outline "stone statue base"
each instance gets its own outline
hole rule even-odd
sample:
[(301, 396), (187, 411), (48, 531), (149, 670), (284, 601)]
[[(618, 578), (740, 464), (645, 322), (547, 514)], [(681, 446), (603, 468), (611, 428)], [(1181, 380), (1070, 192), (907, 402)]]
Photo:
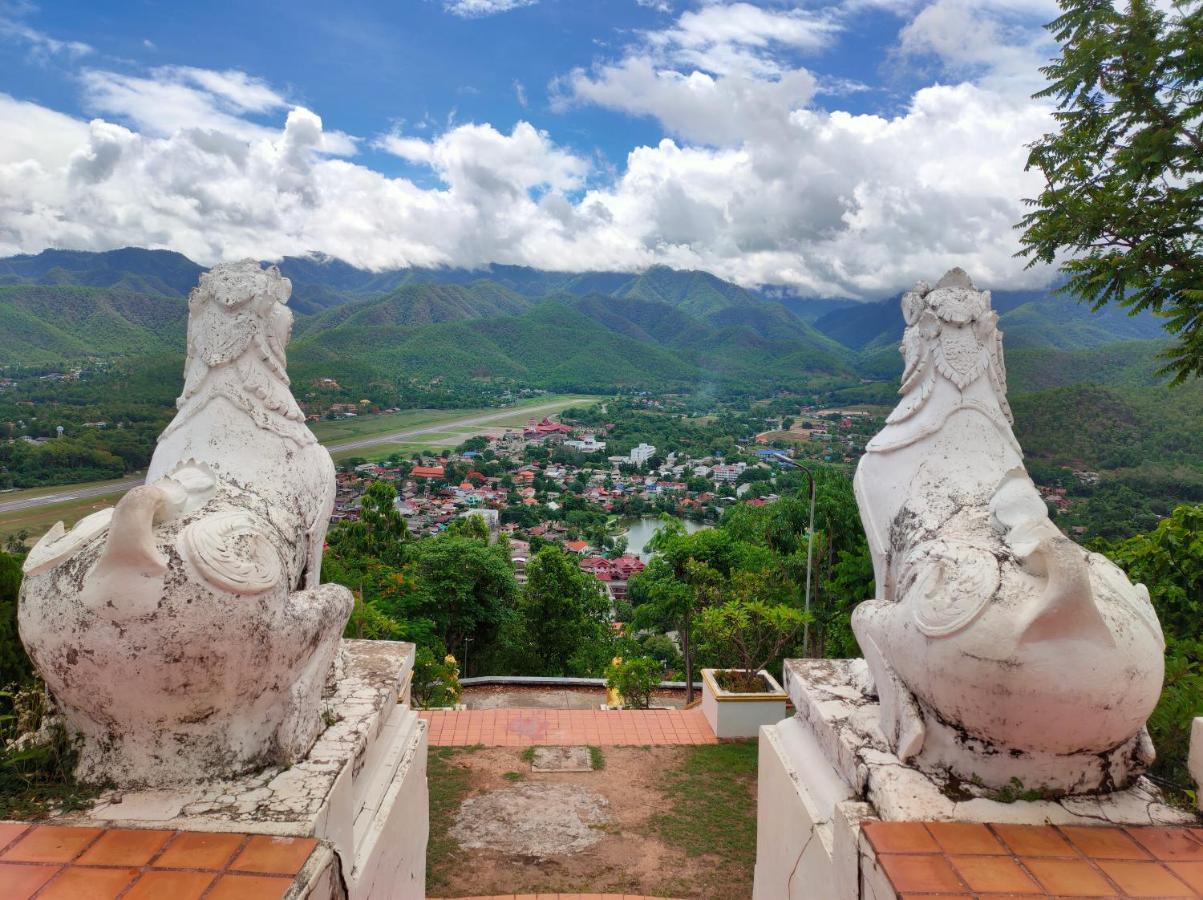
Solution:
[(879, 725), (879, 702), (864, 692), (864, 660), (788, 660), (785, 665), (785, 687), (797, 712), (794, 717), (761, 729), (758, 783), (758, 844), (754, 896), (758, 900), (811, 897), (857, 898), (866, 856), (859, 830), (863, 821), (943, 821), (1024, 824), (1195, 825), (1194, 816), (1165, 804), (1157, 787), (1142, 777), (1126, 790), (1048, 800), (1030, 799), (1017, 784), (1011, 792), (986, 789), (953, 779), (941, 781), (903, 762), (889, 750)]
[(127, 792), (106, 791), (90, 811), (61, 816), (56, 823), (211, 832), (244, 832), (317, 838), (331, 848), (332, 884), (345, 884), (349, 900), (392, 898), (419, 900), (425, 896), (425, 862), (429, 815), (426, 775), (427, 726), (408, 705), (414, 660), (414, 645), (400, 642), (342, 640), (334, 677), (322, 702), (327, 726), (305, 758), (289, 768), (271, 767), (257, 773), (177, 789)]

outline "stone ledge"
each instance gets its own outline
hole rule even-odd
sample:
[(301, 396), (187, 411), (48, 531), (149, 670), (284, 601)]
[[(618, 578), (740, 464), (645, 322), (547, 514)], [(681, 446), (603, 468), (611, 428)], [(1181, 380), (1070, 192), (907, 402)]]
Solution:
[(397, 642), (343, 640), (334, 685), (322, 703), (338, 719), (321, 733), (305, 759), (289, 768), (273, 766), (257, 773), (170, 790), (102, 793), (91, 810), (58, 817), (65, 824), (118, 824), (129, 827), (174, 828), (189, 830), (247, 832), (302, 836), (313, 835), (335, 784), (350, 763), (352, 779), (359, 773), (368, 751), (398, 705), (399, 691), (413, 665), (414, 645)]
[(798, 718), (803, 721), (821, 747), (828, 762), (856, 795), (871, 802), (880, 818), (887, 821), (945, 821), (1009, 823), (1152, 825), (1194, 824), (1197, 820), (1190, 813), (1165, 805), (1157, 788), (1143, 777), (1128, 789), (1107, 794), (1074, 796), (1055, 800), (1001, 802), (968, 784), (940, 784), (891, 753), (878, 726), (878, 703), (859, 686), (864, 684), (864, 660), (786, 660), (784, 681)]
[(316, 838), (329, 843), (340, 861), (342, 876), (352, 898), (370, 896), (371, 885), (387, 878), (391, 896), (420, 897), (423, 889), (427, 810), (425, 769), (427, 723), (403, 704), (414, 665), (414, 644), (396, 642), (344, 640), (323, 705), (336, 720), (326, 727), (304, 759), (291, 767), (271, 767), (258, 773), (171, 790), (102, 793), (91, 810), (56, 817), (54, 824), (206, 832), (228, 832)]

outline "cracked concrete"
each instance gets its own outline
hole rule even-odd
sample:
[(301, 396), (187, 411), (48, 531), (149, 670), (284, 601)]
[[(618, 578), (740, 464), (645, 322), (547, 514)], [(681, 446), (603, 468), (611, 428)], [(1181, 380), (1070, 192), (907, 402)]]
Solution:
[(322, 705), (332, 719), (303, 761), (289, 767), (273, 766), (241, 777), (215, 780), (181, 789), (102, 793), (91, 810), (59, 817), (63, 824), (103, 824), (212, 831), (243, 831), (288, 835), (311, 835), (323, 831), (332, 790), (346, 769), (352, 778), (360, 773), (369, 749), (384, 725), (390, 707), (398, 704), (410, 672), (411, 644), (343, 640), (335, 677), (328, 683)]
[(1107, 793), (1086, 794), (1050, 800), (1003, 802), (992, 798), (989, 789), (962, 781), (942, 781), (906, 764), (890, 751), (878, 724), (878, 702), (863, 690), (864, 660), (786, 660), (786, 686), (797, 711), (796, 715), (817, 741), (831, 767), (856, 795), (872, 803), (881, 819), (889, 821), (945, 821), (1017, 823), (1159, 825), (1198, 824), (1195, 815), (1165, 805), (1157, 788), (1148, 780), (1140, 777), (1129, 789)]
[(598, 843), (604, 836), (603, 828), (611, 822), (608, 800), (599, 794), (572, 784), (542, 782), (531, 782), (492, 791), (466, 800), (461, 806), (449, 835), (463, 848), (492, 850), (507, 854), (545, 859), (552, 856), (578, 853)]

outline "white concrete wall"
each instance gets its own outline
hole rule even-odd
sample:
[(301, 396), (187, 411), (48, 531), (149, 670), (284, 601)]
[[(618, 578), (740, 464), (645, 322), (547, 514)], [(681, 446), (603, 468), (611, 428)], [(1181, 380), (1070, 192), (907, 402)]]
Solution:
[[(388, 731), (392, 728), (403, 729), (404, 755), (384, 795), (382, 802), (365, 826), (357, 826), (356, 855), (353, 869), (347, 881), (350, 900), (422, 900), (425, 896), (426, 853), (429, 830), (429, 807), (427, 773), (427, 727), (425, 721), (418, 720), (413, 723), (390, 721), (380, 739), (389, 740)], [(390, 720), (401, 719), (403, 713), (416, 718), (416, 714), (399, 707)], [(344, 876), (348, 864), (344, 860)]]
[(859, 822), (871, 812), (868, 805), (850, 799), (850, 791), (825, 759), (819, 746), (802, 721), (794, 718), (761, 728), (759, 750), (757, 856), (753, 900), (856, 900), (859, 892), (858, 855)]

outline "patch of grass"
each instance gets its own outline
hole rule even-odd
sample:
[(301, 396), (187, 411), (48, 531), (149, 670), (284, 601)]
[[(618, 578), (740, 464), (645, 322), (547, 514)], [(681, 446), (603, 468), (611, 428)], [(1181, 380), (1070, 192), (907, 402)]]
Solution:
[(55, 812), (66, 812), (88, 809), (104, 786), (83, 784), (75, 780), (74, 772), (79, 756), (79, 740), (71, 735), (61, 723), (50, 724), (46, 731), (49, 739), (18, 749), (3, 749), (6, 741), (38, 731), (48, 710), (45, 692), (38, 682), (20, 687), (15, 686), (0, 692), (0, 819), (41, 819)]
[(531, 746), (526, 748), (519, 754), (519, 758), (524, 762), (530, 764), (534, 763), (536, 747)]
[(998, 802), (1008, 804), (1020, 801), (1029, 802), (1051, 799), (1053, 794), (1044, 788), (1027, 788), (1020, 778), (1013, 777), (1008, 784), (996, 791), (988, 793), (987, 797)]
[(458, 754), (474, 752), (482, 748), (478, 745), (473, 747), (453, 747), (431, 748), (428, 758), (428, 776), (430, 828), (427, 850), (427, 893), (449, 884), (448, 873), (459, 862), (461, 850), (458, 844), (449, 834), (457, 811), (471, 789), (472, 774), (466, 767), (456, 763), (455, 758)]
[(510, 782), (517, 782), (522, 780), (526, 777), (524, 773), (516, 771), (508, 771), (502, 774), (502, 778)]
[(758, 748), (755, 740), (691, 747), (684, 752), (681, 762), (668, 773), (663, 790), (665, 800), (664, 811), (652, 818), (651, 826), (661, 839), (691, 855), (716, 854), (729, 866), (746, 869), (749, 885), (756, 854), (756, 787)]
[(596, 771), (605, 768), (605, 758), (603, 752), (599, 746), (588, 746), (591, 764), (591, 768)]

